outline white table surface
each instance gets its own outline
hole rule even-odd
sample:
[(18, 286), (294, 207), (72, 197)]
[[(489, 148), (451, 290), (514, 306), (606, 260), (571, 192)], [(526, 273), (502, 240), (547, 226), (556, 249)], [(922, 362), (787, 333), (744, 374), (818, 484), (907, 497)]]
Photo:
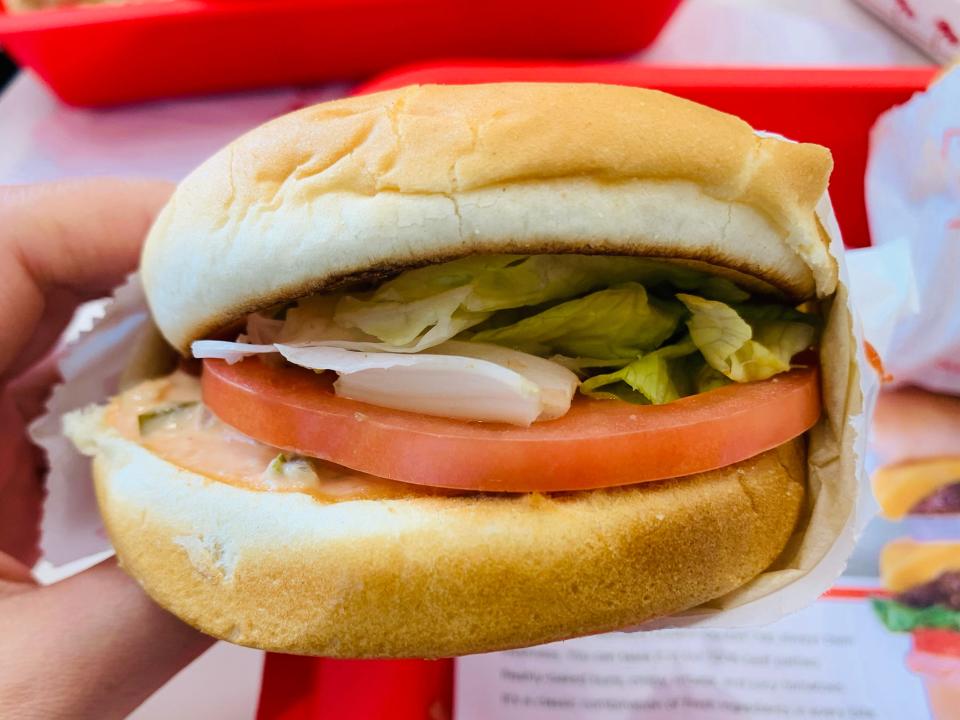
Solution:
[[(160, 102), (103, 110), (74, 109), (61, 104), (31, 73), (22, 73), (0, 97), (0, 182), (28, 182), (89, 175), (140, 175), (179, 179), (208, 155), (245, 130), (293, 107), (346, 91), (344, 86), (308, 89), (291, 88)], [(849, 0), (686, 0), (655, 44), (636, 59), (641, 62), (665, 64), (748, 65), (842, 65), (877, 66), (926, 64), (930, 61)]]
[[(35, 182), (70, 177), (102, 175), (151, 176), (178, 180), (200, 161), (240, 133), (292, 107), (344, 93), (345, 86), (306, 89), (290, 88), (161, 102), (104, 110), (74, 109), (61, 104), (30, 72), (23, 72), (0, 94), (0, 183)], [(686, 0), (655, 44), (637, 57), (637, 61), (662, 64), (856, 66), (923, 65), (930, 61), (848, 0)], [(165, 720), (171, 717), (239, 720), (254, 717), (263, 657), (260, 652), (220, 643), (191, 665), (131, 716), (138, 720)]]

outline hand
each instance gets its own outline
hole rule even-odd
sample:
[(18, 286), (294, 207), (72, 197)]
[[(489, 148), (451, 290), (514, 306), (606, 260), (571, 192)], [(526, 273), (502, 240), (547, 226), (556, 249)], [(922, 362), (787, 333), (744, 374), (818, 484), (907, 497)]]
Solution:
[(41, 412), (57, 373), (50, 354), (79, 303), (108, 294), (136, 266), (141, 244), (151, 221), (173, 188), (167, 183), (147, 181), (127, 182), (101, 180), (0, 188), (0, 438), (0, 622), (0, 717), (41, 718), (123, 717), (212, 642), (153, 604), (111, 560), (65, 581), (41, 589), (33, 580), (29, 568), (38, 560), (39, 523), (43, 490), (44, 457), (28, 440), (25, 426)]

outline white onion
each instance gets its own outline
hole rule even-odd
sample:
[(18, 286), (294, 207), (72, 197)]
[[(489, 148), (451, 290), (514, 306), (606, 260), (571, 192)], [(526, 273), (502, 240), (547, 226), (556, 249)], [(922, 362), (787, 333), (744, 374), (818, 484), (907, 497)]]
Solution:
[(223, 359), (229, 364), (234, 364), (246, 357), (258, 354), (279, 352), (273, 344), (258, 344), (213, 340), (200, 340), (191, 343), (191, 350), (194, 357), (200, 359)]
[(506, 423), (528, 426), (541, 415), (543, 408), (540, 390), (537, 385), (518, 373), (494, 363), (481, 359), (451, 355), (423, 354), (367, 353), (329, 347), (300, 347), (277, 345), (277, 349), (292, 363), (310, 368), (332, 370), (341, 375), (334, 385), (337, 395), (384, 407), (458, 419)]
[(495, 363), (518, 373), (538, 386), (540, 390), (542, 410), (538, 420), (547, 420), (562, 417), (569, 410), (572, 398), (581, 383), (575, 373), (555, 362), (530, 354), (491, 344), (459, 341), (449, 341), (430, 349), (434, 353), (477, 358)]
[(232, 364), (250, 355), (279, 352), (291, 363), (310, 369), (334, 371), (341, 375), (334, 385), (337, 395), (385, 407), (459, 419), (528, 425), (537, 420), (553, 419), (566, 414), (579, 382), (575, 374), (556, 363), (525, 353), (493, 345), (448, 340), (427, 353), (363, 352), (370, 346), (381, 347), (380, 343), (327, 340), (318, 343), (276, 344), (271, 345), (207, 340), (192, 343), (194, 357), (223, 359)]

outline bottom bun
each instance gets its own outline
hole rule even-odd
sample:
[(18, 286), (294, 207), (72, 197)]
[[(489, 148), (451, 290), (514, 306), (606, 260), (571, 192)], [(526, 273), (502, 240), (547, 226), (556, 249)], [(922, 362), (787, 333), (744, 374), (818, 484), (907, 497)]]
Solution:
[(232, 642), (273, 651), (341, 657), (443, 657), (524, 646), (627, 627), (695, 606), (735, 589), (769, 566), (785, 546), (800, 513), (805, 483), (805, 451), (799, 439), (730, 467), (685, 478), (617, 489), (551, 495), (422, 497), (323, 504), (304, 494), (251, 491), (214, 481), (173, 466), (105, 426), (99, 411), (68, 419), (68, 430), (78, 445), (93, 456), (98, 500), (106, 526), (122, 565), (158, 603), (203, 632)]

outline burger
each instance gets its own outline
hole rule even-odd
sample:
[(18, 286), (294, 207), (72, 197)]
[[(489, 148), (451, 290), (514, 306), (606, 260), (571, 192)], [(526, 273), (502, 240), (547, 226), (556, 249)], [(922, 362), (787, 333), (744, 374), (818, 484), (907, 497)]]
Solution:
[[(274, 651), (347, 657), (448, 656), (522, 646), (631, 626), (678, 613), (742, 605), (793, 583), (826, 557), (851, 514), (856, 490), (851, 416), (860, 411), (858, 369), (845, 293), (818, 207), (833, 163), (827, 149), (756, 133), (738, 118), (660, 92), (617, 86), (533, 83), (414, 87), (320, 104), (271, 121), (221, 150), (183, 181), (155, 222), (143, 250), (141, 275), (155, 327), (181, 360), (99, 405), (68, 415), (65, 431), (93, 461), (96, 491), (105, 526), (123, 566), (157, 602), (206, 634)], [(162, 366), (163, 349), (156, 343), (134, 354)]]
[[(892, 520), (899, 520), (907, 516), (960, 515), (960, 456), (939, 456), (935, 457), (909, 459), (885, 466), (877, 470), (872, 477), (873, 491), (883, 516)], [(960, 523), (956, 532), (960, 538)]]
[(880, 555), (880, 571), (883, 584), (888, 592), (888, 596), (872, 599), (874, 609), (885, 626), (893, 632), (910, 633), (911, 649), (906, 658), (907, 667), (924, 681), (932, 718), (955, 718), (960, 697), (957, 679), (960, 668), (960, 539), (955, 533), (953, 540), (919, 541), (909, 538), (894, 540), (886, 545)]
[(883, 585), (891, 593), (891, 597), (874, 599), (874, 607), (888, 629), (898, 632), (912, 632), (935, 629), (960, 633), (960, 536), (952, 540), (922, 541), (904, 538), (887, 543), (880, 556), (880, 572)]

